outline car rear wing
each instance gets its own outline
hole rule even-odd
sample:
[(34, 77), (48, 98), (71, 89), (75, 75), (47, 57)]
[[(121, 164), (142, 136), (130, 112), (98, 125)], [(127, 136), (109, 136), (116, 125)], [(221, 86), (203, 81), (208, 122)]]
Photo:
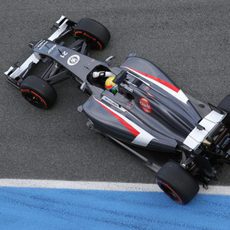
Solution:
[(205, 116), (189, 134), (184, 141), (183, 144), (189, 148), (191, 150), (195, 151), (201, 144), (204, 140), (212, 134), (221, 123), (227, 115), (225, 112), (220, 112), (213, 110), (210, 113)]
[[(40, 60), (41, 58), (39, 54), (35, 52), (34, 52), (19, 66), (11, 66), (8, 70), (4, 72), (4, 74), (7, 78), (11, 80), (15, 80), (20, 76), (21, 76), (26, 73), (29, 67), (33, 64), (37, 64)], [(68, 27), (71, 21), (73, 23), (71, 20), (64, 16), (61, 16), (56, 22), (53, 27), (53, 28), (57, 28), (56, 29), (53, 34), (52, 33), (48, 39), (50, 41), (54, 41), (59, 38), (63, 36), (67, 33), (69, 32)]]

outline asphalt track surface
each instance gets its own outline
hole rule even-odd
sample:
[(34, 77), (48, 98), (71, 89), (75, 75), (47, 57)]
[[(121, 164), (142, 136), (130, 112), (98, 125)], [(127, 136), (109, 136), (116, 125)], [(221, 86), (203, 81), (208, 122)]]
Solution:
[[(0, 44), (0, 71), (4, 72), (10, 65), (29, 53), (28, 42), (47, 37), (50, 33), (49, 29), (60, 16), (64, 15), (76, 20), (86, 16), (98, 20), (108, 27), (111, 32), (112, 38), (108, 48), (102, 52), (94, 53), (93, 56), (102, 60), (110, 55), (117, 56), (113, 65), (119, 65), (129, 53), (134, 52), (141, 56), (151, 60), (158, 65), (182, 87), (184, 91), (206, 102), (218, 103), (229, 91), (229, 79), (230, 67), (229, 63), (230, 47), (230, 1), (226, 0), (174, 1), (167, 0), (157, 1), (110, 1), (106, 0), (90, 1), (52, 1), (6, 0), (0, 2), (1, 29)], [(48, 111), (38, 110), (27, 103), (14, 88), (1, 77), (0, 82), (0, 178), (7, 178), (53, 179), (66, 180), (137, 182), (150, 183), (154, 181), (154, 174), (144, 166), (140, 161), (112, 142), (89, 130), (85, 126), (86, 118), (77, 112), (77, 107), (86, 100), (87, 96), (80, 91), (74, 81), (67, 81), (57, 86), (58, 101), (55, 107)], [(230, 167), (225, 167), (218, 183), (223, 184), (230, 184)]]

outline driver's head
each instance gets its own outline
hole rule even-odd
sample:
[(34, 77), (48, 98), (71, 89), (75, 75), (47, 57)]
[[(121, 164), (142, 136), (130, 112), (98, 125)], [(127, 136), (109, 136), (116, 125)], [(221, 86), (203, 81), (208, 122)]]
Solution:
[(105, 82), (105, 88), (108, 90), (112, 89), (116, 84), (112, 81), (116, 78), (113, 76), (110, 77), (108, 77)]
[(116, 92), (117, 94), (117, 86), (114, 82), (115, 76), (110, 76), (112, 77), (108, 77), (105, 82), (105, 89), (109, 90), (110, 91), (115, 94)]

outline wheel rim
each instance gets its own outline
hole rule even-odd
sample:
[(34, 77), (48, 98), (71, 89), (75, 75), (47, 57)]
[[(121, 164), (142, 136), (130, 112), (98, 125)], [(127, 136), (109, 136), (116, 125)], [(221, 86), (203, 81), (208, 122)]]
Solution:
[(183, 204), (183, 202), (181, 198), (177, 192), (168, 184), (160, 180), (157, 180), (157, 183), (160, 188), (168, 195), (171, 199), (180, 204)]
[(48, 107), (47, 103), (44, 98), (43, 98), (37, 93), (32, 90), (28, 89), (21, 89), (21, 92), (24, 98), (30, 103), (35, 106), (39, 108), (47, 109)]

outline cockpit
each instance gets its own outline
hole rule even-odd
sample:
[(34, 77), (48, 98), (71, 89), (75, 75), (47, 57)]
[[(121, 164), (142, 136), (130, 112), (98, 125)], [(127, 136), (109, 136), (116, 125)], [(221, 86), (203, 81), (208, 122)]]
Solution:
[(91, 72), (87, 78), (88, 81), (93, 85), (101, 88), (113, 92), (111, 93), (116, 94), (120, 85), (123, 81), (125, 81), (127, 74), (127, 72), (123, 70), (118, 73), (118, 74), (111, 71), (111, 70), (104, 68), (96, 68), (95, 70)]
[(142, 82), (137, 78), (133, 76), (128, 71), (122, 70), (119, 68), (113, 68), (109, 69), (103, 66), (99, 66), (93, 70), (86, 79), (90, 82), (89, 83), (99, 88), (103, 89), (102, 93), (107, 95), (111, 94), (111, 98), (112, 96), (116, 101), (116, 98), (120, 98), (125, 101), (130, 101), (134, 99), (135, 95), (135, 90), (141, 86), (143, 82)]

